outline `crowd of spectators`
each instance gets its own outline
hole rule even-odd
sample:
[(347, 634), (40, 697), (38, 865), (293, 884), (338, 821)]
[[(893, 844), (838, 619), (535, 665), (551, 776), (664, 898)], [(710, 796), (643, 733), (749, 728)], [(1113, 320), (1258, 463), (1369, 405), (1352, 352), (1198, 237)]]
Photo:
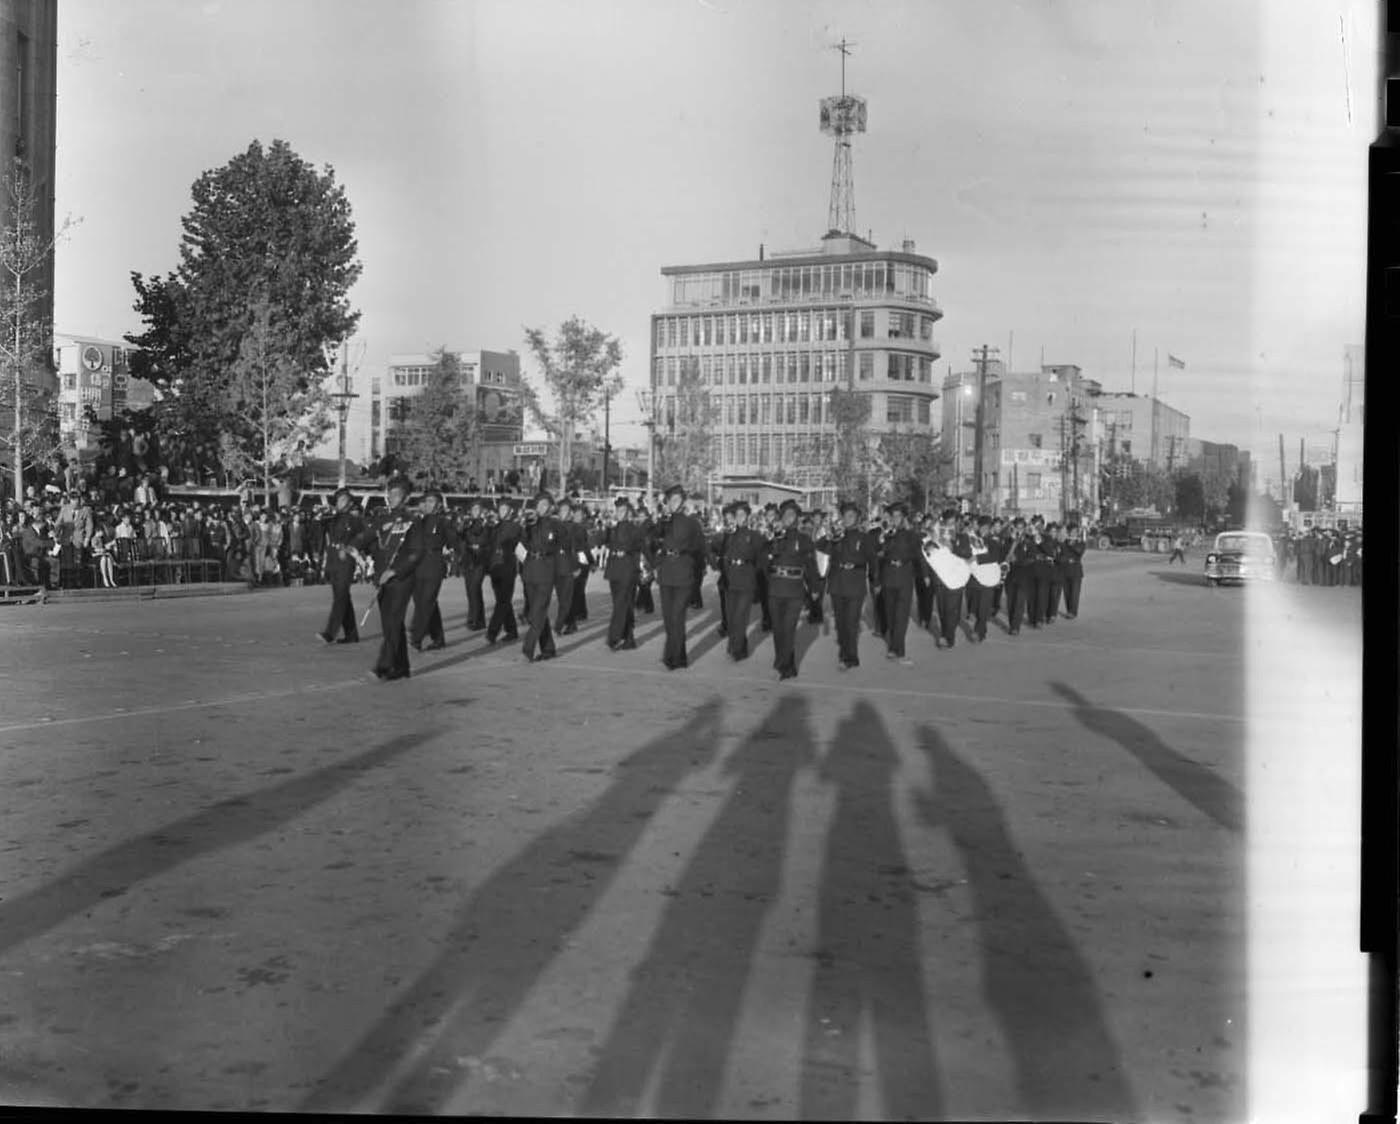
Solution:
[(305, 511), (288, 503), (271, 509), (245, 501), (230, 505), (172, 497), (151, 477), (139, 479), (130, 501), (108, 502), (100, 488), (64, 490), (56, 485), (29, 486), (22, 501), (7, 500), (0, 521), (0, 583), (48, 588), (85, 588), (187, 581), (244, 581), (254, 585), (315, 581), (320, 569), (324, 518), (331, 513), (328, 504)]

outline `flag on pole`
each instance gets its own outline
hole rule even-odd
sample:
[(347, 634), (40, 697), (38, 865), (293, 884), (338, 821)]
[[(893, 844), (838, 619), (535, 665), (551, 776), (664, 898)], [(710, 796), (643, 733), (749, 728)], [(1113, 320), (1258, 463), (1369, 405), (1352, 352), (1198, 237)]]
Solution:
[(1169, 368), (1181, 369), (1185, 369), (1186, 365), (1183, 360), (1180, 359), (1169, 353), (1168, 358)]

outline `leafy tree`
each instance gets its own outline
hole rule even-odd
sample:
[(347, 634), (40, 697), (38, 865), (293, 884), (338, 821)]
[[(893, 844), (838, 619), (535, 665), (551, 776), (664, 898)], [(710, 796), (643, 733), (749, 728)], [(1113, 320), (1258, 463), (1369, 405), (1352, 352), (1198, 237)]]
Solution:
[(532, 416), (559, 444), (559, 475), (566, 480), (572, 463), (574, 439), (578, 429), (592, 421), (603, 402), (621, 390), (622, 382), (618, 369), (623, 358), (620, 342), (574, 315), (562, 324), (552, 343), (540, 329), (526, 328), (526, 342), (541, 368), (555, 405), (553, 413), (545, 411), (535, 389), (527, 383), (524, 392), (524, 404)]
[(330, 394), (323, 383), (306, 379), (294, 359), (295, 346), (287, 340), (286, 328), (267, 299), (260, 299), (251, 306), (238, 357), (230, 370), (224, 396), (231, 411), (220, 440), (220, 459), (226, 472), (244, 478), (255, 468), (261, 468), (264, 490), (270, 490), (273, 465), (281, 462), (300, 443), (316, 445), (333, 426)]
[(666, 400), (670, 407), (664, 415), (658, 417), (657, 481), (668, 485), (678, 481), (690, 492), (704, 492), (716, 465), (714, 432), (719, 410), (700, 371), (698, 361), (693, 358), (682, 362), (678, 375), (674, 398)]
[(894, 430), (879, 437), (880, 458), (888, 469), (892, 496), (904, 499), (916, 509), (926, 508), (932, 501), (949, 498), (948, 489), (952, 479), (953, 455), (943, 448), (938, 439), (927, 433)]
[(829, 392), (829, 411), (834, 423), (834, 454), (829, 464), (828, 485), (836, 487), (840, 496), (868, 500), (874, 491), (877, 448), (871, 440), (867, 428), (872, 413), (872, 397), (868, 394), (838, 387)]
[(53, 237), (38, 229), (38, 195), (24, 162), (17, 158), (5, 180), (6, 222), (0, 233), (0, 448), (8, 455), (16, 498), (23, 495), (25, 469), (54, 463), (61, 447), (56, 403), (51, 388), (52, 322), (47, 313), (49, 294), (43, 284), (57, 242), (72, 225), (67, 220)]
[(473, 385), (465, 383), (459, 357), (440, 347), (432, 356), (434, 364), (422, 393), (408, 401), (407, 414), (402, 424), (396, 428), (397, 458), (413, 481), (420, 486), (435, 485), (450, 489), (461, 489), (470, 480), (480, 478), (481, 441)]
[[(236, 425), (231, 443), (229, 421), (236, 420), (235, 368), (249, 369), (246, 342), (254, 308), (269, 305), (277, 355), (278, 385), (301, 397), (327, 375), (333, 350), (353, 333), (360, 314), (349, 307), (348, 292), (361, 273), (349, 202), (329, 166), (318, 172), (280, 139), (266, 149), (257, 140), (225, 166), (203, 173), (192, 187), (193, 209), (183, 217), (179, 267), (163, 278), (132, 272), (136, 310), (145, 322), (143, 332), (126, 338), (137, 350), (131, 360), (131, 374), (152, 381), (164, 405), (157, 416), (165, 433), (180, 433), (192, 441), (224, 444), (233, 459), (256, 460), (260, 456), (246, 426)], [(281, 408), (270, 400), (269, 409), (276, 415)]]
[(1175, 505), (1177, 513), (1184, 519), (1197, 521), (1204, 520), (1207, 510), (1203, 480), (1199, 473), (1182, 471), (1175, 474)]

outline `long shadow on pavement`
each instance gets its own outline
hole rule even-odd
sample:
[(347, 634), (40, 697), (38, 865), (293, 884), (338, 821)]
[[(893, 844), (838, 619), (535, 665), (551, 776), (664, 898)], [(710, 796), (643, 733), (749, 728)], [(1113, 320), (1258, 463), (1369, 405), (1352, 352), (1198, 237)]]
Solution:
[(1158, 570), (1150, 571), (1151, 575), (1163, 582), (1173, 584), (1180, 584), (1198, 587), (1205, 587), (1206, 583), (1202, 572), (1184, 569), (1180, 571), (1168, 570)]
[(714, 700), (699, 706), (684, 728), (670, 732), (636, 749), (615, 766), (616, 780), (596, 801), (538, 836), (498, 870), (462, 904), (450, 929), (440, 937), (440, 954), (330, 1072), (320, 1079), (300, 1110), (324, 1112), (371, 1110), (364, 1102), (394, 1076), (408, 1057), (414, 1060), (388, 1090), (380, 1111), (402, 1114), (439, 1112), (464, 1076), (455, 1059), (484, 1055), (572, 933), (580, 928), (609, 889), (659, 807), (689, 773), (712, 761), (720, 736), (721, 702)]
[(817, 916), (817, 961), (807, 1007), (800, 1115), (803, 1119), (856, 1119), (863, 1055), (860, 1045), (866, 1019), (874, 1035), (869, 1054), (878, 1076), (884, 1119), (938, 1119), (943, 1108), (933, 1041), (927, 1010), (915, 890), (895, 816), (894, 778), (900, 758), (876, 708), (861, 700), (837, 729), (822, 767), (822, 777), (836, 785), (836, 804), (827, 838)]
[(696, 848), (655, 931), (645, 959), (632, 973), (632, 982), (579, 1109), (584, 1115), (636, 1115), (643, 1092), (656, 1082), (655, 1116), (689, 1118), (709, 1117), (715, 1109), (763, 923), (779, 894), (794, 779), (813, 756), (805, 696), (783, 698), (723, 767), (737, 778), (733, 791)]
[(1053, 681), (1049, 684), (1055, 692), (1073, 704), (1075, 717), (1089, 730), (1119, 744), (1162, 781), (1177, 792), (1180, 796), (1218, 824), (1234, 832), (1242, 832), (1244, 828), (1244, 802), (1242, 794), (1226, 780), (1210, 769), (1171, 748), (1146, 726), (1126, 715), (1111, 709), (1094, 706), (1082, 695), (1063, 682)]
[(223, 800), (191, 815), (121, 843), (87, 859), (49, 883), (0, 904), (0, 952), (48, 931), (69, 918), (125, 893), (135, 885), (202, 856), (245, 843), (287, 823), (333, 797), (368, 772), (385, 765), (443, 732), (437, 730), (401, 736), (350, 758), (252, 793)]
[(1026, 866), (988, 783), (953, 751), (937, 731), (923, 725), (918, 738), (933, 770), (933, 796), (918, 798), (921, 817), (929, 826), (946, 829), (961, 855), (981, 930), (983, 991), (1012, 1051), (1020, 1105), (1030, 1119), (1129, 1120), (1138, 1119), (1133, 1093), (1123, 1072), (1122, 1058), (1105, 1019), (1092, 972)]

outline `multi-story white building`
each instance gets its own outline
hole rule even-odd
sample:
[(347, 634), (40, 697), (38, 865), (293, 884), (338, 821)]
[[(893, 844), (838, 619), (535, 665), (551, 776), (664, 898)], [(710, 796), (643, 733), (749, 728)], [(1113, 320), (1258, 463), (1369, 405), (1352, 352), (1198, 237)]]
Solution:
[(60, 434), (66, 447), (82, 452), (96, 448), (96, 435), (91, 426), (92, 421), (105, 421), (127, 409), (146, 409), (154, 402), (154, 387), (149, 382), (129, 376), (127, 362), (129, 348), (125, 342), (57, 333), (54, 338), (54, 366), (57, 373)]
[(900, 250), (883, 250), (853, 234), (829, 233), (818, 247), (741, 261), (663, 267), (668, 303), (651, 318), (651, 376), (659, 440), (675, 427), (678, 387), (685, 374), (697, 374), (719, 412), (712, 438), (717, 482), (768, 474), (779, 468), (815, 495), (823, 493), (836, 430), (829, 404), (832, 389), (851, 388), (872, 398), (868, 429), (875, 434), (895, 429), (933, 434), (931, 404), (938, 396), (931, 369), (940, 352), (932, 330), (942, 313), (931, 292), (937, 261), (914, 252), (914, 243), (906, 240)]

